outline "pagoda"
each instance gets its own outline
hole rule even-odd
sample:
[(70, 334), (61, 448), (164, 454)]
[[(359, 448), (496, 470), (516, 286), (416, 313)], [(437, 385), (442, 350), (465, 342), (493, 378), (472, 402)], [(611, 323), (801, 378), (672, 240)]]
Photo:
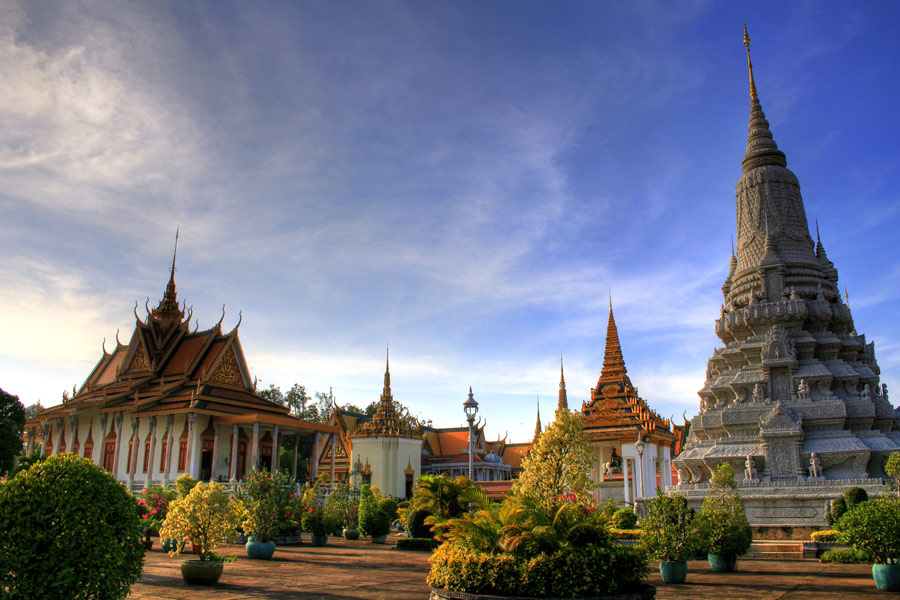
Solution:
[(691, 421), (683, 451), (673, 462), (679, 474), (678, 492), (688, 497), (692, 505), (698, 505), (718, 464), (726, 462), (734, 468), (750, 522), (756, 525), (824, 525), (828, 502), (853, 485), (863, 487), (871, 494), (881, 492), (885, 458), (900, 447), (900, 432), (875, 358), (874, 345), (856, 331), (849, 306), (840, 297), (837, 270), (827, 256), (817, 230), (817, 241), (811, 238), (798, 180), (786, 166), (786, 156), (776, 145), (758, 98), (750, 57), (750, 40), (744, 27), (750, 82), (750, 114), (748, 143), (736, 189), (737, 250), (732, 249), (729, 270), (722, 289), (724, 300), (715, 328), (725, 347), (716, 349), (708, 362), (705, 384), (700, 391), (700, 412)]
[[(603, 366), (596, 388), (591, 388), (591, 401), (583, 404), (581, 411), (585, 418), (584, 430), (592, 445), (598, 459), (592, 475), (593, 481), (598, 484), (595, 495), (600, 503), (612, 499), (618, 502), (635, 503), (638, 498), (654, 496), (656, 488), (671, 486), (671, 448), (676, 438), (672, 432), (670, 420), (662, 418), (639, 396), (628, 375), (619, 339), (611, 301), (610, 306)], [(564, 409), (565, 397), (565, 386), (561, 371), (559, 409)]]

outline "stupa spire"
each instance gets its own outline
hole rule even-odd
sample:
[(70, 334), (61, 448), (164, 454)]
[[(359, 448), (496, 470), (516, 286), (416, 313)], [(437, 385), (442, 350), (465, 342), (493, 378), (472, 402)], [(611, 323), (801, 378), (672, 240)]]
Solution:
[(539, 396), (537, 398), (537, 415), (536, 419), (535, 432), (533, 440), (536, 443), (542, 432), (540, 413)]
[(180, 231), (176, 228), (175, 246), (173, 252), (173, 257), (169, 280), (163, 297), (157, 307), (153, 310), (152, 315), (155, 321), (162, 322), (167, 322), (171, 319), (180, 321), (184, 314), (178, 305), (174, 274), (176, 266), (177, 250), (177, 245)]
[(390, 380), (389, 363), (389, 346), (386, 351), (386, 368), (384, 378), (383, 398), (388, 398), (392, 397)]
[(778, 149), (759, 101), (754, 78), (750, 53), (750, 39), (745, 23), (743, 42), (747, 51), (751, 105), (748, 141), (745, 158), (741, 161), (744, 174), (755, 168), (771, 165), (786, 167), (786, 155)]
[(558, 402), (558, 406), (557, 410), (567, 410), (568, 408), (567, 395), (563, 369), (563, 360), (561, 356), (560, 365), (560, 378), (559, 387)]
[(601, 372), (601, 380), (617, 380), (627, 377), (627, 372), (621, 348), (614, 316), (612, 304), (610, 299), (609, 312), (603, 368)]

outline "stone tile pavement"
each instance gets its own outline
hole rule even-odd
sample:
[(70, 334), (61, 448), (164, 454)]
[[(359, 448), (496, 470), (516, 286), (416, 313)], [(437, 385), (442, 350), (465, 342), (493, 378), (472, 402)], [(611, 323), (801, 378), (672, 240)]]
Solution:
[[(424, 579), (428, 571), (427, 553), (396, 550), (392, 544), (376, 545), (364, 540), (352, 541), (330, 538), (327, 547), (315, 548), (306, 543), (300, 546), (280, 547), (271, 561), (256, 561), (246, 558), (243, 547), (227, 545), (218, 549), (222, 554), (241, 557), (235, 562), (226, 564), (219, 584), (211, 588), (187, 586), (182, 582), (180, 571), (181, 557), (172, 558), (160, 551), (158, 541), (147, 555), (142, 579), (132, 587), (131, 599), (199, 600), (278, 599), (355, 599), (426, 600), (430, 593)], [(736, 574), (712, 573), (704, 561), (690, 562), (687, 583), (680, 585), (663, 584), (656, 570), (648, 580), (657, 586), (657, 599), (664, 600), (683, 598), (694, 600), (732, 599), (741, 600), (847, 600), (897, 597), (890, 593), (878, 591), (873, 584), (870, 565), (823, 565), (814, 560), (740, 560)]]

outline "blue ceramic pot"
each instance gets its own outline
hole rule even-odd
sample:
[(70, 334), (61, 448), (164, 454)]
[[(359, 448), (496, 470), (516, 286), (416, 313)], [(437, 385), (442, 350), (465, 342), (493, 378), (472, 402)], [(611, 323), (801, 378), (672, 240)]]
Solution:
[(663, 581), (667, 583), (684, 583), (686, 579), (688, 568), (687, 561), (660, 561), (659, 570)]
[(875, 581), (877, 589), (885, 591), (900, 591), (900, 564), (872, 564), (872, 576)]
[(269, 560), (273, 555), (277, 545), (273, 542), (257, 542), (254, 537), (251, 536), (245, 546), (247, 556), (252, 559)]
[(319, 534), (311, 533), (311, 545), (320, 547), (326, 545), (328, 538), (328, 534)]
[(387, 543), (386, 542), (387, 537), (388, 533), (380, 536), (372, 536), (372, 543), (381, 544)]
[(707, 557), (711, 570), (715, 572), (733, 572), (736, 568), (737, 557), (733, 555), (723, 555), (713, 554), (709, 553)]

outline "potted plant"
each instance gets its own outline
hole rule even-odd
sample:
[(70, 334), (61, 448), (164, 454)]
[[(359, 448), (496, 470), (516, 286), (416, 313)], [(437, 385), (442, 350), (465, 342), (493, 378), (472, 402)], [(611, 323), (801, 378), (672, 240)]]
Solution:
[[(165, 488), (157, 484), (151, 484), (138, 495), (137, 502), (142, 511), (142, 522), (145, 539), (145, 545), (149, 551), (152, 546), (151, 535), (158, 532), (166, 516), (169, 504), (177, 495), (174, 490)], [(168, 552), (173, 541), (161, 537), (161, 544), (164, 552)]]
[(303, 529), (311, 533), (311, 545), (316, 546), (323, 546), (327, 544), (328, 535), (333, 533), (335, 526), (335, 521), (319, 503), (319, 493), (320, 485), (317, 480), (313, 485), (304, 485), (304, 490), (302, 495), (303, 503), (301, 522)]
[(231, 562), (235, 558), (226, 558), (211, 552), (222, 540), (234, 542), (243, 511), (239, 501), (232, 501), (222, 486), (214, 482), (208, 484), (201, 482), (196, 484), (186, 497), (177, 499), (170, 503), (168, 513), (160, 531), (162, 537), (180, 541), (169, 553), (172, 557), (178, 555), (183, 548), (185, 540), (190, 541), (199, 556), (199, 560), (184, 560), (181, 568), (184, 581), (189, 584), (206, 585), (215, 584), (220, 578), (224, 562)]
[(660, 561), (659, 568), (663, 581), (667, 583), (684, 583), (687, 573), (687, 561), (695, 556), (699, 543), (699, 533), (693, 521), (693, 511), (688, 507), (686, 499), (679, 495), (666, 496), (659, 488), (656, 497), (649, 502), (647, 509), (647, 516), (642, 519), (641, 524), (643, 532), (637, 545), (647, 551), (649, 556)]
[(843, 515), (836, 524), (840, 539), (844, 543), (867, 554), (873, 562), (872, 569), (873, 578), (879, 590), (900, 591), (900, 500), (892, 497), (883, 497), (858, 504)]
[(266, 470), (258, 471), (254, 469), (248, 474), (245, 485), (237, 497), (241, 500), (244, 510), (242, 526), (244, 532), (248, 537), (245, 547), (248, 557), (255, 559), (270, 559), (274, 553), (276, 548), (274, 537), (278, 531), (282, 513), (282, 509), (276, 497), (276, 492), (279, 488), (278, 482)]
[(350, 496), (349, 486), (344, 482), (339, 482), (328, 498), (325, 505), (325, 511), (335, 524), (334, 535), (338, 537), (343, 536), (343, 529), (350, 526), (350, 513), (353, 505)]
[(733, 468), (726, 463), (718, 464), (716, 472), (712, 478), (708, 497), (704, 500), (698, 519), (698, 528), (703, 539), (711, 570), (719, 572), (730, 572), (735, 570), (737, 557), (743, 554), (750, 548), (752, 541), (752, 530), (745, 516), (743, 505), (737, 492)]
[(379, 503), (374, 496), (369, 485), (363, 485), (360, 492), (359, 519), (360, 532), (364, 535), (371, 536), (373, 543), (385, 543), (387, 536), (390, 531), (391, 517), (383, 511)]

